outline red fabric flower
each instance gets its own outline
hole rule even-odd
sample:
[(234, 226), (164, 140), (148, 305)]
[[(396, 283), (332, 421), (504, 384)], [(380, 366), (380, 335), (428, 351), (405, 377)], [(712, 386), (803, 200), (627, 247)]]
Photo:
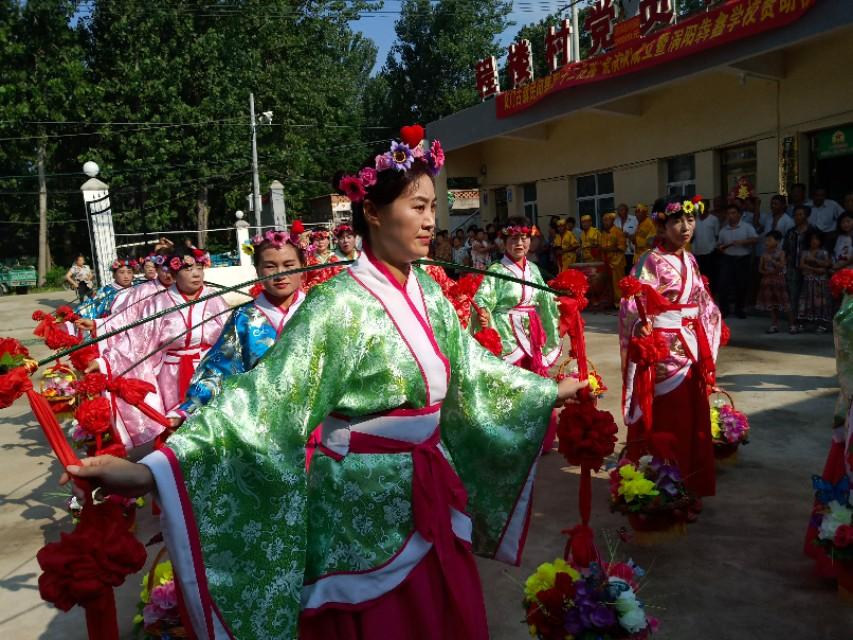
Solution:
[(500, 336), (496, 330), (491, 328), (486, 328), (474, 334), (474, 337), (479, 343), (496, 356), (500, 356), (503, 350), (502, 343)]
[(669, 354), (669, 347), (664, 337), (658, 333), (654, 332), (651, 335), (642, 337), (632, 337), (629, 343), (628, 350), (628, 359), (639, 366), (650, 367), (667, 358)]
[(303, 222), (300, 220), (296, 220), (291, 224), (290, 233), (300, 234), (304, 233), (305, 229)]
[(731, 331), (728, 325), (723, 321), (722, 321), (720, 342), (720, 346), (723, 347), (728, 345), (730, 341), (731, 335)]
[(840, 525), (836, 530), (833, 542), (836, 548), (846, 548), (853, 545), (853, 525), (848, 525)]
[(580, 271), (576, 269), (566, 269), (555, 278), (548, 282), (549, 287), (568, 294), (577, 299), (585, 298), (587, 292), (589, 288), (589, 283), (587, 277)]
[(147, 558), (145, 547), (129, 530), (129, 523), (122, 513), (121, 506), (108, 502), (97, 506), (88, 504), (82, 510), (80, 523), (70, 534), (61, 533), (59, 542), (49, 543), (38, 552), (37, 559), (43, 572), (39, 579), (39, 590), (42, 598), (63, 611), (68, 611), (75, 605), (85, 606), (95, 601), (110, 590), (121, 585), (127, 576), (141, 570)]
[(482, 283), (484, 276), (480, 274), (470, 274), (460, 277), (456, 284), (456, 289), (457, 295), (473, 298)]
[(84, 371), (91, 362), (93, 360), (97, 358), (99, 354), (97, 346), (93, 344), (76, 351), (70, 354), (69, 358), (74, 368), (80, 371)]
[(92, 435), (103, 434), (109, 430), (111, 423), (111, 408), (109, 400), (103, 397), (96, 398), (83, 401), (75, 412), (75, 417), (83, 430)]
[(618, 428), (612, 415), (608, 412), (599, 410), (590, 402), (579, 402), (581, 403), (567, 405), (562, 412), (558, 421), (557, 432), (559, 439), (559, 451), (565, 457), (569, 464), (580, 466), (584, 465), (597, 471), (601, 466), (604, 458), (613, 453), (617, 439)]
[(833, 296), (840, 297), (845, 294), (853, 294), (853, 269), (849, 268), (845, 268), (836, 272), (830, 279), (830, 286)]
[(344, 176), (339, 183), (339, 188), (343, 193), (351, 202), (356, 203), (362, 202), (367, 194), (366, 190), (360, 179), (355, 176)]
[(629, 298), (638, 295), (642, 289), (642, 284), (640, 280), (632, 276), (626, 276), (619, 281), (619, 288), (621, 289), (623, 298)]
[(98, 372), (93, 372), (88, 374), (74, 384), (75, 388), (78, 392), (87, 396), (98, 396), (106, 390), (108, 382), (108, 378), (105, 374)]
[(32, 315), (32, 319), (37, 322), (39, 322), (44, 319), (47, 315), (46, 313), (40, 310), (35, 310)]
[(25, 367), (16, 367), (4, 374), (0, 375), (0, 409), (13, 405), (11, 404), (33, 387)]
[(7, 355), (14, 357), (21, 356), (25, 358), (29, 357), (29, 353), (26, 347), (25, 347), (17, 340), (10, 338), (0, 338), (0, 356)]
[(73, 321), (79, 318), (74, 312), (70, 306), (66, 305), (62, 305), (56, 309), (56, 317), (65, 321)]

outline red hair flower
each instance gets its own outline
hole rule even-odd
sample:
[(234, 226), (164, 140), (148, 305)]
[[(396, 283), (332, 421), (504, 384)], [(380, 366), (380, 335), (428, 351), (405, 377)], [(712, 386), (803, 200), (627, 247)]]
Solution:
[(350, 201), (354, 203), (359, 203), (363, 201), (366, 195), (366, 190), (360, 179), (355, 176), (348, 175), (343, 177), (339, 184), (339, 188)]
[(93, 436), (107, 432), (109, 430), (111, 422), (111, 408), (110, 403), (104, 396), (92, 399), (83, 401), (75, 412), (75, 417), (78, 421), (82, 429)]
[(290, 232), (294, 234), (300, 234), (304, 233), (305, 229), (303, 222), (300, 220), (295, 220), (291, 225)]

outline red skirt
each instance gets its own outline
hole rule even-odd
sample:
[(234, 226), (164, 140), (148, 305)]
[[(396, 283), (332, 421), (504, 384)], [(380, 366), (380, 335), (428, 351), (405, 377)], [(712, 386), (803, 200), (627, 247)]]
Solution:
[[(716, 481), (715, 462), (711, 433), (710, 410), (706, 387), (698, 373), (691, 366), (684, 381), (671, 392), (654, 398), (652, 432), (657, 433), (671, 433), (674, 437), (673, 446), (677, 462), (686, 487), (696, 497), (715, 496)], [(630, 425), (628, 432), (628, 456), (634, 462), (649, 451), (641, 424)]]
[[(455, 640), (488, 640), (488, 629), (481, 585), (473, 554), (461, 544), (454, 545), (460, 555), (456, 566), (465, 566), (465, 571), (451, 576), (446, 576), (435, 550), (431, 550), (402, 583), (390, 592), (372, 601), (357, 605), (332, 605), (301, 615), (299, 640)], [(465, 593), (465, 603), (455, 602), (446, 580), (454, 580), (456, 593)]]

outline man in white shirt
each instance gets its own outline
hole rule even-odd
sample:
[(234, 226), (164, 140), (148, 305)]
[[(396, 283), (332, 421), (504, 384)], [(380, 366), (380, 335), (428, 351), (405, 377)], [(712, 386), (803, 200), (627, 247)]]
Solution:
[(617, 216), (614, 222), (615, 226), (621, 230), (626, 238), (626, 249), (625, 253), (626, 259), (626, 275), (630, 274), (633, 263), (635, 251), (635, 235), (639, 222), (635, 216), (629, 213), (629, 207), (625, 204), (619, 204), (617, 208)]
[(814, 190), (812, 200), (808, 203), (811, 207), (811, 212), (809, 218), (809, 223), (825, 234), (832, 233), (836, 231), (837, 220), (843, 211), (842, 207), (835, 201), (827, 198), (827, 194), (824, 188), (819, 187)]
[(701, 273), (707, 277), (711, 285), (712, 292), (716, 292), (717, 288), (718, 257), (717, 249), (720, 226), (718, 217), (712, 214), (709, 207), (705, 207), (697, 219), (692, 244), (692, 250), (697, 260)]
[(741, 222), (742, 213), (739, 205), (731, 204), (726, 208), (728, 224), (720, 231), (718, 249), (722, 252), (720, 268), (719, 304), (723, 318), (728, 315), (731, 298), (734, 297), (735, 313), (738, 318), (746, 318), (745, 309), (746, 296), (751, 278), (751, 255), (753, 246), (758, 242), (758, 234), (752, 225)]
[[(760, 227), (758, 230), (762, 242), (770, 231), (779, 231), (784, 237), (788, 230), (794, 227), (794, 220), (787, 212), (787, 207), (785, 197), (778, 194), (772, 197), (771, 202), (771, 212), (762, 215)], [(764, 251), (756, 251), (759, 256)]]

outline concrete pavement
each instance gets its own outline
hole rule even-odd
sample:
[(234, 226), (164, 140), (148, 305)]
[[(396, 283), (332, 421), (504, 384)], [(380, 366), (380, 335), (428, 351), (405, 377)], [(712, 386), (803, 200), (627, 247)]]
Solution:
[[(814, 335), (764, 335), (765, 319), (731, 320), (733, 341), (720, 358), (720, 384), (734, 395), (738, 408), (748, 413), (753, 427), (751, 444), (741, 451), (737, 464), (720, 468), (717, 497), (705, 501), (705, 511), (686, 537), (664, 548), (642, 548), (623, 542), (617, 553), (633, 558), (649, 571), (641, 596), (661, 621), (661, 640), (761, 640), (786, 636), (805, 639), (847, 640), (853, 636), (853, 606), (839, 602), (833, 585), (812, 577), (809, 562), (801, 553), (803, 535), (811, 506), (810, 476), (821, 469), (829, 444), (829, 434), (836, 389), (831, 337)], [(36, 551), (72, 526), (63, 509), (64, 498), (56, 482), (60, 471), (24, 401), (0, 412), (0, 635), (15, 640), (48, 639), (81, 640), (86, 637), (82, 611), (61, 613), (42, 602), (38, 596)], [(480, 561), (492, 637), (496, 640), (519, 640), (528, 637), (521, 607), (521, 583), (538, 564), (561, 555), (565, 539), (560, 530), (577, 523), (577, 474), (554, 453), (541, 461), (533, 508), (534, 516), (521, 568), (510, 568), (492, 561)], [(610, 388), (602, 407), (618, 414), (619, 365), (614, 316), (594, 315), (587, 317), (589, 354)], [(0, 298), (0, 334), (28, 342), (36, 358), (47, 352), (31, 339), (33, 309), (55, 307), (69, 299), (66, 293)], [(607, 483), (603, 476), (593, 482), (593, 521), (603, 550), (605, 537), (614, 542), (624, 519), (607, 511)], [(123, 637), (130, 637), (140, 577), (131, 578), (117, 593)], [(140, 539), (147, 540), (156, 528), (147, 509), (140, 519)]]

